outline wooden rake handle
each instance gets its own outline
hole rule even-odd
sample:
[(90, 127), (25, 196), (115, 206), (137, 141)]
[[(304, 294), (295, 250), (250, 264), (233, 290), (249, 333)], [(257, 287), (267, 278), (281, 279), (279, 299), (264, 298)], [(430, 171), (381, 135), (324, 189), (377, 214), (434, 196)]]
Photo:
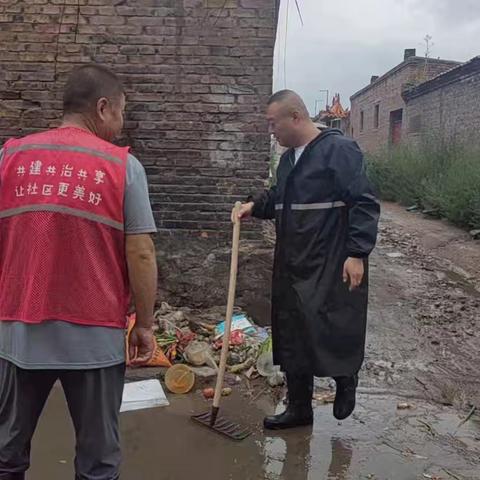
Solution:
[(220, 403), (225, 373), (228, 354), (231, 330), (236, 288), (238, 265), (238, 259), (241, 222), (238, 215), (242, 205), (241, 202), (236, 202), (234, 207), (233, 224), (233, 233), (231, 259), (230, 274), (225, 324), (221, 354), (213, 404), (213, 408), (218, 408)]

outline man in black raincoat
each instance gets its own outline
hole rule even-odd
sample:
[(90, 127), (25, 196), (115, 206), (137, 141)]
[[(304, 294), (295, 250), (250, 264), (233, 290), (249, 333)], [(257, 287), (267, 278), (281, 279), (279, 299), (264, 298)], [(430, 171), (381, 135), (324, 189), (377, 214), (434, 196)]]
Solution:
[(368, 268), (367, 259), (376, 242), (380, 205), (365, 174), (363, 155), (355, 141), (334, 129), (319, 130), (311, 120), (304, 102), (295, 92), (284, 90), (273, 95), (268, 103), (267, 116), (270, 131), (281, 145), (288, 148), (281, 158), (278, 168), (276, 185), (242, 205), (240, 218), (251, 216), (262, 219), (275, 219), (277, 235), (272, 290), (272, 326), (274, 362), (286, 373), (288, 390), (288, 407), (284, 413), (266, 418), (264, 422), (265, 428), (276, 429), (313, 424), (312, 397), (314, 377), (333, 377), (337, 385), (334, 414), (337, 419), (344, 419), (354, 411), (358, 373), (364, 358), (368, 294)]

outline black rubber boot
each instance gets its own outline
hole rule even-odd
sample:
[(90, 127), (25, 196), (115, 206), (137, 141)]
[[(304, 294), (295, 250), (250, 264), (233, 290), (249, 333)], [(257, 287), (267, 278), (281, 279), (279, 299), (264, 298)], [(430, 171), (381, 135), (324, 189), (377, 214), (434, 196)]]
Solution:
[(25, 480), (25, 473), (0, 473), (0, 480)]
[(337, 387), (333, 410), (334, 417), (339, 420), (345, 419), (351, 415), (355, 408), (356, 400), (356, 389), (358, 385), (358, 375), (356, 374), (349, 377), (335, 377), (334, 380), (336, 381)]
[(266, 417), (264, 420), (264, 429), (277, 430), (305, 426), (313, 424), (313, 411), (312, 407), (313, 385), (313, 375), (295, 375), (287, 373), (288, 403), (286, 410), (282, 414)]

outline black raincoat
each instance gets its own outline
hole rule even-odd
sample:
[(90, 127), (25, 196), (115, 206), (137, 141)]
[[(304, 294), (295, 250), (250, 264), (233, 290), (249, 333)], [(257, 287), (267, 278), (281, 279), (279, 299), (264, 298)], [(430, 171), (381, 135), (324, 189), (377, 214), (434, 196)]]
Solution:
[[(368, 257), (376, 242), (380, 205), (366, 176), (362, 154), (356, 142), (333, 128), (322, 132), (307, 146), (296, 164), (293, 148), (284, 153), (278, 165), (276, 186), (254, 198), (253, 217), (276, 220), (277, 237), (275, 253), (272, 292), (272, 328), (274, 361), (283, 371), (303, 373), (310, 372), (317, 376), (348, 376), (359, 371), (364, 358), (368, 294)], [(342, 277), (344, 262), (350, 256), (364, 259), (365, 275), (360, 287), (351, 292)]]

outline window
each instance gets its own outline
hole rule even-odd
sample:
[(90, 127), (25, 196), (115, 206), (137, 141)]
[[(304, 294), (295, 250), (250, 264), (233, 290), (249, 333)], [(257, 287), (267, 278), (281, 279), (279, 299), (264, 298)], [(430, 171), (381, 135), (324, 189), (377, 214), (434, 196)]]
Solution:
[(374, 128), (377, 129), (379, 128), (379, 104), (376, 104), (374, 108)]
[(363, 132), (364, 128), (364, 113), (362, 110), (360, 113), (360, 131)]
[(403, 112), (404, 110), (400, 109), (395, 111), (390, 112), (390, 145), (396, 145), (401, 142), (402, 134)]
[(408, 127), (409, 129), (409, 133), (420, 133), (422, 129), (422, 122), (421, 115), (418, 114), (413, 116), (409, 119), (409, 123)]

